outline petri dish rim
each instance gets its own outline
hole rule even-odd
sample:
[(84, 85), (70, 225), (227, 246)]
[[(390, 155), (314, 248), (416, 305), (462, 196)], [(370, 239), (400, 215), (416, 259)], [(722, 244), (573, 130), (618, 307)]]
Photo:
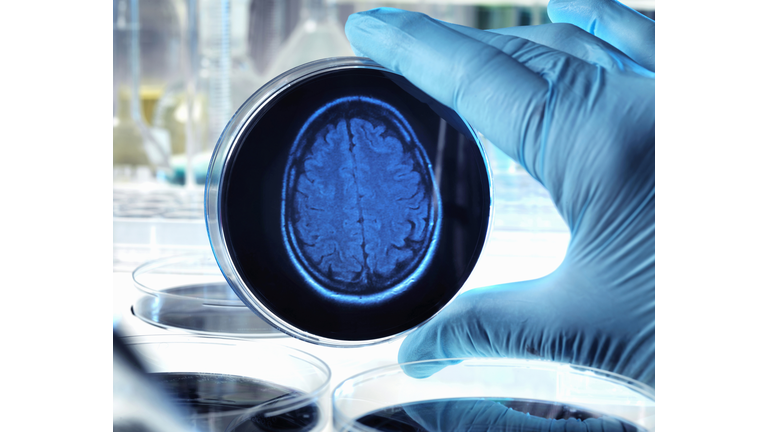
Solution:
[[(309, 353), (295, 348), (282, 345), (270, 345), (271, 357), (275, 355), (286, 355), (304, 362), (320, 370), (325, 377), (322, 383), (313, 390), (306, 392), (301, 392), (300, 396), (272, 403), (268, 406), (270, 415), (277, 415), (303, 407), (321, 399), (324, 392), (328, 390), (331, 380), (332, 372), (329, 366), (319, 358)], [(254, 346), (256, 342), (247, 339), (225, 336), (187, 335), (143, 335), (139, 336), (121, 336), (120, 339), (129, 347), (135, 345), (180, 344), (189, 345), (193, 344), (202, 345)], [(243, 410), (250, 412), (256, 407)]]
[(591, 375), (600, 380), (626, 388), (655, 403), (655, 390), (650, 386), (634, 379), (612, 372), (590, 367), (550, 361), (492, 357), (467, 357), (465, 358), (454, 358), (422, 360), (381, 366), (347, 377), (336, 386), (331, 393), (331, 408), (334, 427), (341, 425), (341, 430), (348, 432), (374, 432), (376, 430), (357, 422), (358, 417), (352, 418), (343, 413), (337, 406), (337, 399), (345, 387), (355, 386), (389, 376), (404, 374), (404, 366), (411, 366), (435, 363), (456, 362), (445, 367), (506, 367), (518, 369), (533, 369), (561, 373), (565, 370), (574, 375), (587, 376)]
[[(132, 279), (135, 287), (146, 294), (158, 297), (167, 297), (186, 300), (190, 297), (180, 294), (170, 293), (160, 289), (155, 289), (140, 281), (140, 276), (162, 267), (173, 264), (177, 264), (190, 259), (200, 258), (206, 256), (198, 252), (192, 252), (148, 261), (138, 266), (132, 273)], [(217, 299), (206, 299), (204, 303), (207, 305), (216, 306), (235, 307), (240, 308), (247, 307), (240, 301)], [(211, 273), (212, 277), (218, 274)]]
[[(210, 337), (218, 337), (250, 340), (283, 338), (288, 336), (267, 323), (257, 314), (253, 313), (238, 297), (214, 298), (185, 293), (182, 289), (213, 284), (223, 290), (230, 290), (231, 294), (235, 294), (228, 282), (224, 279), (218, 266), (215, 262), (210, 251), (206, 253), (192, 252), (147, 261), (136, 268), (131, 274), (135, 288), (144, 295), (131, 305), (131, 314), (147, 324), (163, 329), (184, 332), (182, 334)], [(218, 328), (211, 328), (203, 325), (183, 324), (161, 318), (163, 314), (156, 309), (148, 309), (147, 300), (151, 298), (167, 302), (205, 308), (217, 308), (226, 310), (232, 320), (239, 320), (241, 326), (253, 325), (242, 331), (228, 331)], [(156, 287), (151, 283), (152, 279), (142, 280), (144, 275), (155, 276), (154, 271), (168, 267), (167, 271), (156, 273), (168, 276), (176, 275), (214, 277), (219, 280), (206, 282), (191, 282), (186, 284)], [(171, 267), (176, 264), (190, 264), (191, 272), (180, 272)], [(260, 326), (251, 321), (259, 321)]]
[[(263, 305), (250, 291), (247, 284), (237, 270), (230, 253), (230, 244), (224, 233), (224, 228), (221, 223), (222, 205), (219, 191), (226, 174), (224, 168), (230, 165), (243, 134), (247, 133), (249, 124), (264, 114), (263, 108), (291, 86), (324, 73), (350, 69), (368, 69), (400, 75), (365, 57), (336, 57), (313, 61), (287, 71), (267, 83), (245, 101), (226, 125), (213, 151), (206, 180), (204, 200), (206, 228), (215, 259), (222, 273), (232, 289), (245, 305), (272, 326), (292, 337), (317, 345), (336, 347), (355, 347), (372, 345), (381, 343), (402, 337), (433, 319), (437, 314), (454, 301), (460, 290), (452, 298), (430, 317), (416, 326), (398, 333), (374, 339), (364, 340), (351, 340), (335, 339), (312, 334), (289, 323)], [(493, 227), (494, 206), (493, 193), (493, 180), (488, 158), (477, 134), (468, 122), (457, 114), (471, 135), (479, 151), (486, 173), (489, 190), (489, 216), (477, 262), (482, 259)]]

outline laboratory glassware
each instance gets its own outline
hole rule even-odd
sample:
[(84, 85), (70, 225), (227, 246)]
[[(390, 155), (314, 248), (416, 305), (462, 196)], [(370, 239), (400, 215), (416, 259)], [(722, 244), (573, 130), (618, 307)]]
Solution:
[[(151, 27), (145, 22), (148, 28), (142, 30), (140, 16), (140, 0), (118, 0), (114, 2), (113, 24), (115, 53), (113, 60), (114, 73), (113, 82), (113, 163), (116, 181), (151, 181), (160, 173), (170, 169), (170, 149), (165, 131), (152, 130), (148, 124), (145, 113), (159, 94), (157, 88), (150, 89), (142, 85), (142, 67), (141, 54), (142, 46), (147, 47), (164, 45), (156, 42), (148, 45), (140, 43), (149, 36), (153, 36)], [(173, 5), (166, 1), (151, 4), (154, 6), (167, 6), (161, 9), (174, 10)], [(168, 56), (161, 53), (160, 58), (150, 64), (160, 64)], [(168, 17), (173, 17), (175, 13), (168, 13)], [(171, 39), (166, 36), (159, 39)], [(169, 27), (167, 22), (164, 27)]]
[(301, 0), (301, 5), (299, 21), (287, 39), (281, 46), (277, 54), (267, 69), (267, 77), (274, 77), (295, 67), (309, 62), (326, 58), (353, 56), (354, 54), (345, 35), (343, 28), (336, 15), (336, 2), (332, 0)]
[(152, 260), (137, 267), (132, 274), (134, 285), (144, 294), (137, 299), (132, 308), (132, 313), (143, 321), (162, 328), (204, 335), (230, 336), (244, 338), (282, 337), (286, 335), (265, 322), (244, 305), (228, 285), (209, 250), (204, 253), (194, 253)]
[(130, 350), (154, 383), (164, 391), (171, 402), (187, 414), (183, 419), (191, 430), (203, 432), (252, 432), (285, 430), (307, 432), (321, 430), (328, 422), (327, 396), (331, 373), (329, 367), (318, 358), (299, 350), (275, 344), (234, 339), (177, 335), (124, 336), (119, 340)]
[(484, 247), (491, 224), (491, 177), (482, 146), (470, 126), (453, 111), (429, 97), (402, 77), (367, 59), (354, 57), (319, 60), (288, 71), (261, 88), (238, 111), (224, 131), (213, 154), (206, 186), (206, 223), (214, 255), (228, 283), (244, 303), (266, 321), (287, 334), (312, 343), (333, 346), (356, 346), (381, 342), (402, 335), (428, 320), (452, 300), (472, 271)]
[(375, 431), (409, 431), (424, 430), (435, 432), (448, 425), (454, 430), (547, 430), (535, 426), (548, 425), (556, 428), (555, 423), (577, 423), (588, 421), (597, 430), (650, 431), (655, 430), (655, 391), (643, 383), (615, 374), (595, 369), (547, 361), (495, 358), (426, 360), (380, 367), (351, 377), (340, 383), (332, 393), (333, 422), (336, 430), (352, 432)]

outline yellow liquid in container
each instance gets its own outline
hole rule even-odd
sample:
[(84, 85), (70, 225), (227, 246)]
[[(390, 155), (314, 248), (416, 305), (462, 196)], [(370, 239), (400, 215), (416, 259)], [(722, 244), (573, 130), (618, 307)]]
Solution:
[(144, 122), (149, 126), (152, 122), (152, 121), (156, 105), (164, 90), (163, 86), (141, 86), (139, 92), (140, 100)]

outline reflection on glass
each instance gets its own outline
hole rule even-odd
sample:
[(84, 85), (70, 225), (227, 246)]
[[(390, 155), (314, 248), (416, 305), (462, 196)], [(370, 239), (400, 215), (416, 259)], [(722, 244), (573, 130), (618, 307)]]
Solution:
[(289, 400), (304, 397), (301, 393), (282, 386), (241, 376), (205, 373), (174, 373), (154, 373), (150, 376), (161, 386), (170, 397), (171, 402), (191, 413), (187, 419), (189, 426), (200, 432), (307, 432), (313, 429), (319, 421), (319, 407), (315, 404), (310, 404), (275, 415), (267, 415), (258, 408), (283, 400)]
[(383, 432), (435, 432), (460, 431), (526, 432), (589, 431), (612, 432), (641, 432), (646, 430), (625, 421), (588, 410), (553, 402), (504, 398), (462, 398), (412, 403), (385, 408), (357, 419), (357, 423)]

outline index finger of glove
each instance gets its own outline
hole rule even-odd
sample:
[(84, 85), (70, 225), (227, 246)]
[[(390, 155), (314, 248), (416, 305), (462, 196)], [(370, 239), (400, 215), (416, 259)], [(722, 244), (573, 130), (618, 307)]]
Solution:
[(487, 30), (487, 32), (518, 37), (564, 52), (581, 59), (591, 64), (598, 65), (610, 70), (626, 71), (645, 76), (653, 76), (652, 72), (639, 65), (625, 54), (607, 42), (593, 35), (570, 23), (550, 23), (533, 26), (520, 26)]
[(491, 131), (503, 125), (504, 132), (524, 130), (534, 112), (539, 112), (546, 99), (548, 84), (546, 80), (500, 50), (478, 40), (455, 31), (423, 14), (383, 8), (351, 15), (346, 26), (346, 33), (356, 52), (363, 54), (403, 76), (441, 103), (455, 110), (477, 129), (493, 140)]

